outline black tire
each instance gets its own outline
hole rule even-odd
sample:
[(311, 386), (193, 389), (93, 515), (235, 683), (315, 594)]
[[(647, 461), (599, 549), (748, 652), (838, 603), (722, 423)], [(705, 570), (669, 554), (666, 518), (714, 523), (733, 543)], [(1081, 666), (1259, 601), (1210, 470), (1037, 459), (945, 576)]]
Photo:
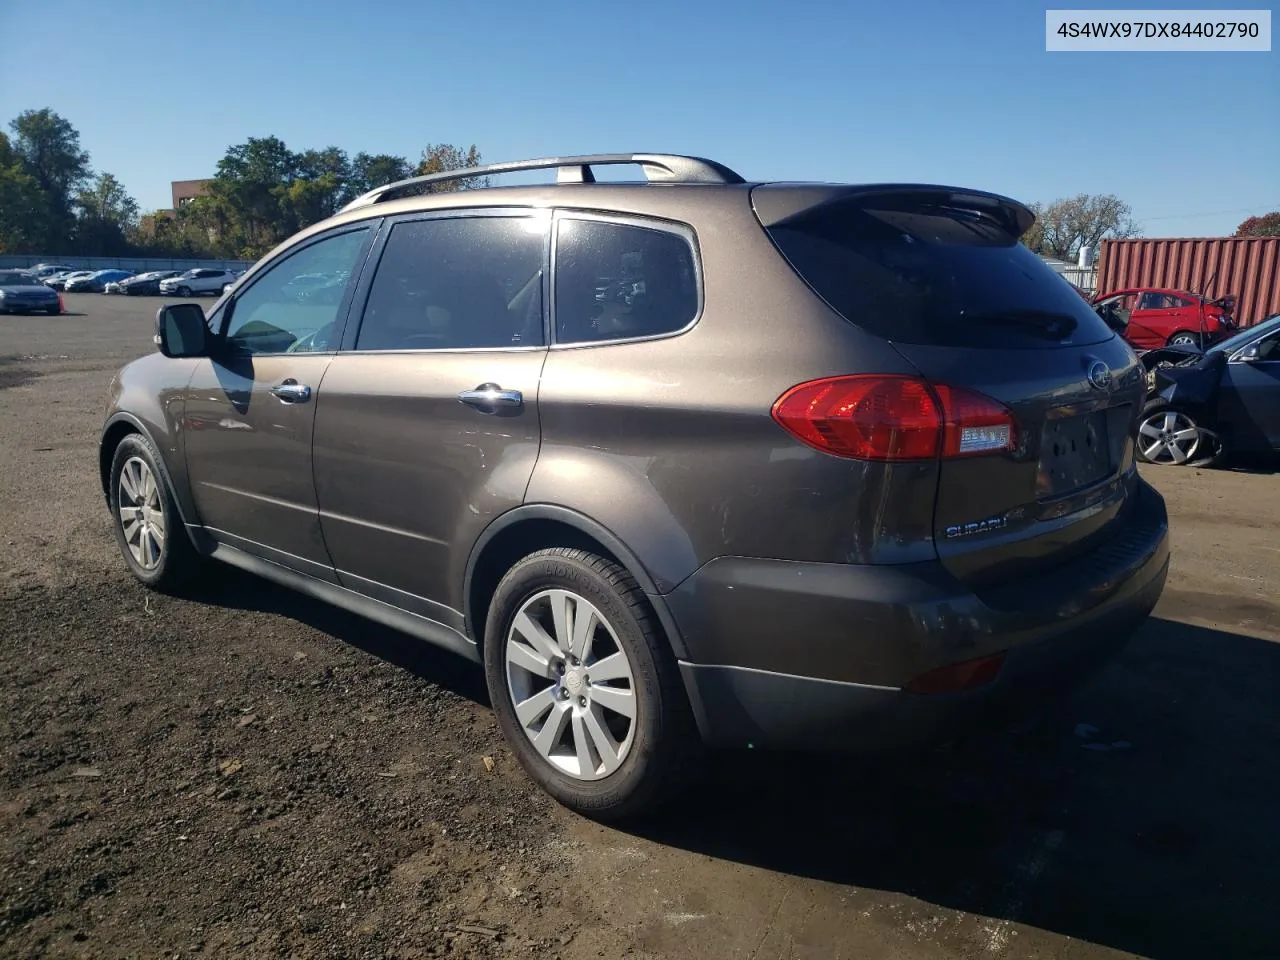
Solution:
[(179, 287), (176, 291), (179, 297), (188, 298), (192, 297), (192, 292), (189, 287), (184, 285)]
[(51, 316), (58, 316), (61, 312), (60, 308), (55, 306), (55, 307), (48, 308), (47, 313)]
[(1167, 346), (1172, 346), (1179, 342), (1186, 342), (1198, 348), (1202, 348), (1201, 337), (1192, 331), (1180, 330), (1170, 336), (1167, 342)]
[[(620, 565), (581, 549), (558, 547), (538, 551), (517, 562), (500, 581), (489, 608), (485, 629), (484, 660), (488, 690), (501, 730), (528, 776), (565, 807), (597, 820), (620, 820), (653, 811), (688, 783), (688, 773), (701, 744), (672, 653), (640, 587)], [(524, 604), (543, 590), (568, 589), (590, 602), (608, 621), (631, 665), (636, 711), (630, 748), (616, 770), (600, 779), (583, 781), (560, 770), (538, 752), (518, 719), (507, 680), (506, 652), (511, 625)]]
[[(114, 451), (109, 476), (108, 499), (113, 527), (119, 549), (131, 574), (148, 587), (165, 592), (171, 592), (188, 582), (201, 566), (201, 560), (188, 535), (172, 495), (169, 478), (160, 456), (149, 439), (142, 434), (134, 433), (124, 437)], [(121, 514), (121, 473), (134, 458), (142, 460), (155, 478), (159, 504), (162, 512), (164, 536), (158, 559), (154, 566), (144, 567), (134, 556), (127, 541)]]

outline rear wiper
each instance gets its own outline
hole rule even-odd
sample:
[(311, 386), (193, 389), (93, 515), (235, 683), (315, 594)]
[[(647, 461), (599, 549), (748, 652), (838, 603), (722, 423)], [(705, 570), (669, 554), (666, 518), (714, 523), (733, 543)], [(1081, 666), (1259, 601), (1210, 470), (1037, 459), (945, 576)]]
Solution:
[(1037, 332), (1054, 339), (1064, 339), (1078, 328), (1078, 321), (1068, 314), (1030, 309), (1015, 310), (963, 313), (964, 319), (974, 322), (996, 325), (1015, 326)]

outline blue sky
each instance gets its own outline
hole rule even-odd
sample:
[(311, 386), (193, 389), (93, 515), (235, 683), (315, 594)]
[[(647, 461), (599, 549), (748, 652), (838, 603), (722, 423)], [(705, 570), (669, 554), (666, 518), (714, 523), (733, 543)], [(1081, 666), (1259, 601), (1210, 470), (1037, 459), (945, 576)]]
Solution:
[(0, 116), (5, 124), (24, 108), (50, 106), (77, 126), (96, 169), (114, 172), (145, 209), (169, 205), (169, 180), (209, 176), (228, 145), (275, 133), (294, 149), (325, 146), (417, 156), (426, 142), (476, 143), (487, 161), (571, 153), (650, 151), (691, 153), (718, 158), (751, 179), (920, 180), (991, 189), (1031, 202), (1080, 192), (1116, 194), (1131, 204), (1147, 235), (1211, 235), (1228, 232), (1246, 216), (1280, 208), (1280, 53), (1046, 53), (1043, 5), (1024, 2), (763, 3), (675, 2), (611, 5), (503, 0), (472, 4), (271, 0), (184, 8), (159, 0), (44, 0), (39, 6), (4, 4), (0, 12)]

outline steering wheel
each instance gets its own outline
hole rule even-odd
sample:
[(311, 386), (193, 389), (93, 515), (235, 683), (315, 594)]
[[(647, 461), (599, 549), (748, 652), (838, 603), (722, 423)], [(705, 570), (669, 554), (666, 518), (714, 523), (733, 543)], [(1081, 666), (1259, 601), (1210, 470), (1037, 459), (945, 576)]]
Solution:
[(322, 347), (327, 347), (329, 338), (335, 326), (334, 321), (324, 325), (311, 333), (300, 338), (288, 347), (286, 352), (314, 352), (317, 343), (322, 343)]

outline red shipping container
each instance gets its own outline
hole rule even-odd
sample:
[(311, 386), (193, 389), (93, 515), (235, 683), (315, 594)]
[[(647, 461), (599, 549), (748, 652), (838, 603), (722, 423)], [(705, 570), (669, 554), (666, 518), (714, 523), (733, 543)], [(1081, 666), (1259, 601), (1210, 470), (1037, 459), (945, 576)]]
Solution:
[(1248, 326), (1280, 311), (1280, 237), (1146, 238), (1102, 241), (1098, 262), (1097, 290), (1100, 294), (1123, 288), (1146, 287), (1178, 289), (1214, 298), (1232, 294), (1237, 298), (1233, 314), (1241, 326)]

